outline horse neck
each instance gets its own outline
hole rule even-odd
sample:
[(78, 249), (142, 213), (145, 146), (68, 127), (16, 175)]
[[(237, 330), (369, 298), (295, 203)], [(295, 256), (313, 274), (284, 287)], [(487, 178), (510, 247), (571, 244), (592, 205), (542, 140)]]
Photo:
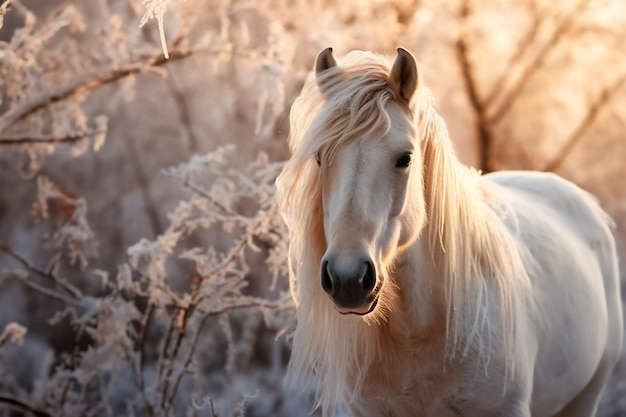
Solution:
[(428, 240), (423, 238), (418, 240), (405, 251), (396, 261), (396, 266), (389, 278), (396, 288), (397, 298), (394, 307), (390, 312), (388, 321), (379, 327), (382, 338), (390, 334), (394, 339), (411, 338), (420, 338), (424, 335), (445, 334), (446, 318), (446, 300), (444, 282), (440, 278), (434, 265)]

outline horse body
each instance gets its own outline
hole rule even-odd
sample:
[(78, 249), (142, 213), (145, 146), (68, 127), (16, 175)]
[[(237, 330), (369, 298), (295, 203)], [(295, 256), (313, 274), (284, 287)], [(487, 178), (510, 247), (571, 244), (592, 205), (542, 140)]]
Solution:
[[(385, 324), (378, 328), (380, 341), (396, 347), (381, 347), (384, 356), (370, 366), (360, 398), (352, 401), (350, 408), (353, 416), (477, 416), (593, 416), (601, 388), (619, 355), (621, 343), (621, 314), (615, 259), (606, 255), (614, 252), (613, 241), (604, 216), (590, 196), (570, 183), (550, 174), (518, 172), (503, 172), (484, 176), (487, 192), (497, 192), (499, 200), (515, 208), (514, 217), (519, 223), (510, 228), (530, 249), (537, 264), (532, 268), (542, 273), (530, 275), (535, 296), (536, 313), (528, 323), (516, 374), (508, 382), (504, 377), (503, 355), (494, 347), (490, 363), (485, 369), (476, 369), (476, 352), (471, 352), (463, 358), (446, 364), (443, 353), (445, 348), (445, 311), (442, 305), (431, 306), (430, 321), (417, 327), (410, 314), (411, 308), (403, 299)], [(413, 275), (416, 267), (404, 264), (396, 272), (397, 285), (408, 290), (413, 284), (423, 289), (430, 284)], [(406, 252), (400, 261), (427, 265), (428, 248), (417, 246), (415, 252)], [(437, 271), (422, 269), (422, 276), (437, 276)], [(572, 402), (577, 405), (563, 414), (557, 414)], [(606, 281), (599, 285), (597, 277), (604, 277)]]
[(623, 330), (615, 246), (607, 217), (590, 195), (552, 174), (505, 172), (482, 176), (458, 163), (454, 155), (442, 120), (434, 111), (427, 91), (420, 83), (412, 55), (401, 49), (392, 66), (385, 58), (366, 53), (352, 53), (338, 66), (330, 50), (323, 51), (316, 62), (316, 79), (308, 83), (292, 109), (290, 143), (293, 155), (277, 182), (284, 216), (290, 230), (290, 284), (297, 307), (297, 321), (290, 370), (294, 382), (311, 377), (319, 384), (318, 403), (327, 416), (344, 403), (354, 417), (395, 416), (510, 417), (593, 417), (603, 385), (620, 354)]
[(608, 219), (591, 196), (571, 183), (555, 175), (532, 172), (500, 172), (485, 177), (511, 190), (509, 204), (514, 207), (521, 225), (519, 235), (531, 252), (537, 264), (537, 273), (531, 275), (538, 312), (532, 331), (537, 335), (537, 351), (534, 360), (532, 416), (553, 416), (570, 404), (562, 415), (573, 416), (594, 416), (602, 387), (620, 354), (622, 341), (622, 317), (618, 270), (615, 245), (608, 223)]

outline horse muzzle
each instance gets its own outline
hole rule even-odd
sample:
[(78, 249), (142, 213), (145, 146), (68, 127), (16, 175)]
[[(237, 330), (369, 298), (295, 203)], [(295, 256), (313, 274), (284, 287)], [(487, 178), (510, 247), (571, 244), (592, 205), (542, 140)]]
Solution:
[(351, 314), (366, 315), (375, 309), (378, 299), (378, 292), (376, 267), (370, 258), (365, 256), (355, 259), (342, 257), (325, 256), (321, 264), (321, 285), (324, 290), (331, 298), (337, 311), (342, 314)]

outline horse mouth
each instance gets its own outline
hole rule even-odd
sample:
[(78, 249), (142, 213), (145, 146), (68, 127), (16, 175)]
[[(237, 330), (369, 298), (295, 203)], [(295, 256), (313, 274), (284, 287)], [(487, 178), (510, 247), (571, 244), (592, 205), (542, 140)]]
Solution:
[(343, 315), (347, 315), (351, 314), (364, 316), (374, 311), (378, 303), (379, 298), (377, 294), (371, 303), (369, 307), (366, 305), (356, 308), (342, 308), (335, 305), (335, 307), (339, 313)]
[(339, 313), (343, 315), (347, 315), (351, 314), (363, 316), (367, 315), (373, 312), (377, 306), (379, 299), (379, 288), (375, 289), (367, 298), (366, 302), (359, 306), (354, 306), (346, 307), (340, 306), (333, 302), (335, 308)]

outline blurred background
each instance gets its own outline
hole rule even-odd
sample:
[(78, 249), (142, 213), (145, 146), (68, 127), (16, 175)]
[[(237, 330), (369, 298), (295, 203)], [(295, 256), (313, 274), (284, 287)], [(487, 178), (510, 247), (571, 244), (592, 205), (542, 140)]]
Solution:
[[(626, 4), (621, 0), (347, 0), (342, 2), (291, 0), (236, 1), (204, 0), (0, 0), (0, 375), (0, 415), (238, 415), (265, 416), (308, 416), (312, 403), (307, 387), (300, 396), (283, 392), (282, 378), (289, 355), (288, 331), (292, 323), (284, 267), (284, 230), (271, 202), (272, 183), (287, 155), (288, 112), (321, 49), (331, 45), (337, 56), (358, 48), (395, 56), (397, 45), (409, 49), (418, 59), (420, 76), (432, 91), (440, 113), (446, 121), (460, 161), (486, 172), (504, 169), (553, 171), (593, 193), (613, 219), (624, 271), (626, 222)], [(626, 357), (624, 353), (604, 396), (599, 416), (626, 416)], [(208, 284), (224, 289), (229, 305), (215, 298), (203, 308)], [(163, 26), (169, 59), (164, 57), (158, 23)], [(205, 254), (189, 248), (211, 248)]]

